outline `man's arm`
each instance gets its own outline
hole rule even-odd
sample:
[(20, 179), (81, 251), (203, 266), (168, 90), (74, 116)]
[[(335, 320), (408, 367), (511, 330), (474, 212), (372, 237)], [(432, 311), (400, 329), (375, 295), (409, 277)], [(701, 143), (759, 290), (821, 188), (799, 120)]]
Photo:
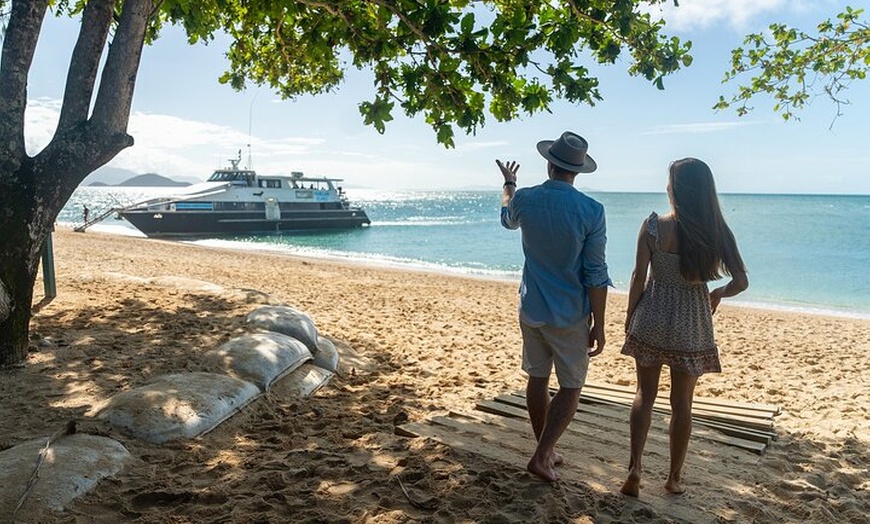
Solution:
[(517, 173), (520, 166), (517, 162), (511, 161), (505, 164), (499, 160), (495, 160), (504, 178), (502, 203), (501, 218), (502, 225), (506, 228), (511, 229), (516, 229), (519, 225), (509, 216), (508, 207), (515, 194), (516, 189)]
[(595, 356), (603, 351), (605, 343), (605, 312), (608, 287), (612, 285), (605, 258), (606, 236), (606, 222), (604, 211), (602, 207), (590, 233), (586, 238), (582, 254), (583, 260), (583, 269), (582, 282), (590, 302), (593, 323), (590, 332), (589, 348), (595, 348), (588, 355)]
[(603, 350), (605, 345), (605, 333), (604, 329), (605, 323), (605, 314), (608, 286), (602, 287), (587, 287), (586, 291), (589, 298), (592, 311), (592, 326), (590, 330), (589, 343), (589, 347), (595, 349), (589, 353), (590, 357), (599, 355)]

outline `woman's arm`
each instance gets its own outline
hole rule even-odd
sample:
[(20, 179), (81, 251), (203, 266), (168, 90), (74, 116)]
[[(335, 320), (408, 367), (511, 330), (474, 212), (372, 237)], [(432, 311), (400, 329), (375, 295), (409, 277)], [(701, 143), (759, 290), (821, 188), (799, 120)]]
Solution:
[(726, 284), (720, 287), (714, 289), (710, 292), (711, 312), (715, 313), (719, 304), (723, 298), (735, 296), (748, 288), (749, 284), (748, 278), (746, 272), (742, 270), (733, 270), (731, 280)]
[(720, 303), (723, 298), (735, 296), (748, 288), (749, 284), (747, 273), (733, 235), (728, 229), (725, 244), (728, 248), (726, 254), (723, 258), (726, 268), (731, 276), (730, 281), (724, 285), (714, 289), (710, 293), (711, 312), (715, 313)]
[(651, 259), (653, 248), (651, 244), (651, 237), (648, 232), (648, 218), (642, 224), (638, 236), (637, 242), (635, 266), (632, 275), (630, 284), (628, 304), (625, 323), (625, 330), (628, 331), (629, 324), (635, 309), (644, 291), (648, 272), (648, 267)]

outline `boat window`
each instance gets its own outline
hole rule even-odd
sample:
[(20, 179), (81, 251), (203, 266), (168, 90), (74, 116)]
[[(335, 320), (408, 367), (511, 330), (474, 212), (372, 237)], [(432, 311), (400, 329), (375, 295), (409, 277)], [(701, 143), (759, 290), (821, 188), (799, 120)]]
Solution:
[(313, 210), (317, 210), (321, 209), (320, 204), (315, 202), (297, 202), (285, 203), (281, 202), (279, 206), (282, 212), (287, 211), (298, 211)]
[(265, 187), (268, 188), (281, 188), (281, 180), (266, 179), (265, 182)]

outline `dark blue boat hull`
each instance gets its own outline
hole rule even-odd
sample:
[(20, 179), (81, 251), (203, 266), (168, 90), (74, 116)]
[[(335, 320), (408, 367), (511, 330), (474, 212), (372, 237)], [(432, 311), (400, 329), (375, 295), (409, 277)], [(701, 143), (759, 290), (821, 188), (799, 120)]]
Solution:
[(364, 210), (358, 209), (307, 210), (306, 211), (282, 212), (280, 219), (266, 219), (263, 212), (249, 211), (218, 212), (210, 211), (152, 211), (131, 209), (119, 211), (119, 215), (149, 237), (193, 237), (250, 234), (262, 234), (301, 231), (356, 229), (371, 223)]

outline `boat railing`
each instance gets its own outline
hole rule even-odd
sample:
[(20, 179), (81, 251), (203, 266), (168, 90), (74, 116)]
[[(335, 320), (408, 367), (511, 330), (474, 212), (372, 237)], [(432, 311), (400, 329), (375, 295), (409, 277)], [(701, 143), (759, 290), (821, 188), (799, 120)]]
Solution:
[(115, 207), (111, 207), (99, 213), (91, 214), (84, 221), (73, 226), (73, 230), (76, 232), (84, 232), (89, 227), (102, 221), (112, 215), (118, 212), (120, 208)]

